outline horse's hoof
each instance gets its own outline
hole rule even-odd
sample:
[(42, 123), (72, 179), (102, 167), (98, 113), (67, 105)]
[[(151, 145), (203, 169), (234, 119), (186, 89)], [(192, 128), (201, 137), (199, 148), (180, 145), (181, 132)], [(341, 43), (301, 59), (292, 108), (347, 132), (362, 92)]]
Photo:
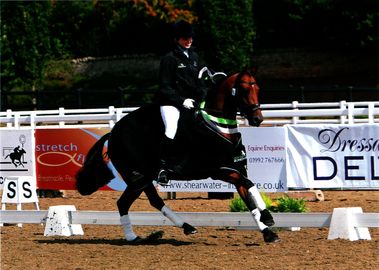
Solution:
[(161, 185), (162, 186), (170, 186), (170, 180), (168, 176), (168, 171), (167, 171), (163, 169), (162, 168), (159, 172), (156, 180), (157, 184)]
[(265, 242), (268, 243), (272, 243), (279, 242), (280, 240), (279, 236), (274, 232), (269, 229), (270, 228), (265, 228), (262, 232), (264, 239)]
[(182, 227), (185, 235), (194, 234), (198, 233), (197, 232), (197, 229), (191, 225), (187, 223), (184, 223)]
[(261, 217), (260, 216), (260, 221), (265, 224), (265, 225), (270, 227), (274, 225), (275, 223), (273, 218), (269, 211), (267, 209), (263, 209), (265, 210), (260, 211)]

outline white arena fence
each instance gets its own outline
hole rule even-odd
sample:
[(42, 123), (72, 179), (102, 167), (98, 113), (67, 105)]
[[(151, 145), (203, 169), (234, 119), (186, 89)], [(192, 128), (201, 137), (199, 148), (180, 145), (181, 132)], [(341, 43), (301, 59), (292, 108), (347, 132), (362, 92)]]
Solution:
[[(256, 229), (259, 227), (252, 225), (253, 221), (250, 213), (208, 212), (179, 212), (180, 216), (185, 220), (195, 226), (224, 227), (232, 227)], [(275, 220), (275, 227), (312, 227), (316, 228), (329, 227), (333, 213), (272, 213)], [(116, 211), (67, 211), (69, 218), (71, 224), (104, 225), (120, 225), (120, 214)], [(0, 223), (45, 223), (47, 218), (48, 210), (0, 210)], [(130, 218), (133, 225), (144, 226), (174, 226), (173, 223), (159, 212), (130, 212)], [(354, 227), (379, 227), (379, 213), (355, 213), (353, 216), (355, 220)]]
[[(301, 103), (294, 101), (295, 102), (280, 104), (262, 104), (261, 106), (264, 118), (262, 125), (271, 126), (281, 126), (287, 124), (323, 124), (327, 123), (332, 124), (379, 123), (379, 101), (355, 102), (348, 102), (344, 101), (336, 102), (312, 103)], [(63, 127), (67, 128), (106, 127), (112, 128), (117, 121), (127, 114), (137, 109), (138, 107), (119, 108), (111, 107), (99, 109), (70, 109), (60, 108), (56, 110), (22, 111), (16, 111), (8, 110), (4, 112), (0, 112), (0, 128), (13, 128), (17, 129), (24, 128), (40, 129)], [(246, 125), (246, 121), (241, 118), (239, 120), (240, 125)]]
[[(253, 222), (251, 214), (246, 212), (179, 212), (180, 216), (186, 221), (195, 226), (218, 227), (233, 227), (245, 229), (257, 229)], [(330, 227), (332, 217), (332, 213), (272, 213), (276, 223), (274, 227), (284, 228), (285, 227)], [(69, 218), (70, 224), (95, 225), (120, 225), (120, 214), (116, 211), (67, 211)], [(25, 223), (36, 224), (45, 223), (48, 215), (48, 210), (0, 210), (0, 223)], [(173, 223), (159, 212), (133, 212), (129, 213), (133, 225), (144, 226), (174, 226)], [(351, 216), (354, 218), (354, 227), (379, 227), (379, 213), (355, 213)]]
[[(300, 103), (296, 101), (285, 104), (261, 104), (264, 119), (263, 126), (281, 126), (287, 124), (346, 124), (365, 123), (372, 124), (379, 123), (379, 101), (355, 102), (348, 102)], [(78, 128), (104, 127), (110, 128), (125, 115), (137, 109), (137, 107), (123, 108), (110, 107), (101, 109), (70, 109), (60, 108), (56, 110), (24, 111), (16, 111), (8, 110), (0, 113), (0, 128), (15, 129)], [(379, 227), (379, 213), (365, 213), (345, 210), (340, 216), (330, 213), (273, 213), (276, 223), (275, 227), (329, 227), (329, 236), (333, 226), (337, 236), (347, 234), (349, 239), (368, 239), (369, 235), (362, 238), (360, 232), (352, 233), (352, 231), (360, 228)], [(211, 213), (186, 212), (180, 213), (184, 220), (188, 220), (193, 226), (214, 226), (235, 227), (241, 229), (255, 229), (250, 213)], [(67, 211), (69, 218), (70, 224), (116, 225), (120, 224), (118, 212), (102, 211)], [(0, 210), (0, 223), (46, 223), (48, 211), (32, 210)], [(173, 226), (171, 222), (160, 213), (144, 212), (130, 212), (131, 220), (134, 225), (157, 226)], [(242, 126), (247, 124), (241, 117), (238, 122)], [(338, 220), (337, 225), (333, 225), (333, 219)], [(342, 222), (343, 217), (349, 217)]]
[[(273, 216), (276, 222), (275, 227), (284, 228), (288, 228), (291, 230), (298, 230), (302, 227), (314, 227), (318, 228), (329, 227), (328, 239), (347, 239), (351, 241), (360, 240), (371, 240), (371, 236), (368, 228), (379, 227), (379, 213), (363, 213), (361, 207), (353, 207), (351, 208), (338, 208), (334, 209), (332, 214), (328, 213), (274, 213)], [(53, 206), (47, 211), (40, 211), (26, 210), (22, 211), (10, 210), (4, 210), (0, 211), (0, 223), (19, 223), (19, 226), (23, 223), (45, 224), (45, 236), (69, 236), (77, 234), (84, 234), (81, 225), (120, 225), (119, 213), (114, 211), (85, 211), (67, 210), (68, 208), (75, 209), (75, 206)], [(252, 218), (250, 213), (208, 212), (182, 212), (180, 214), (184, 220), (195, 226), (210, 227), (233, 227), (240, 230), (256, 230), (257, 226), (252, 224)], [(148, 212), (130, 212), (130, 218), (133, 225), (146, 226), (174, 226), (174, 224), (160, 213)]]

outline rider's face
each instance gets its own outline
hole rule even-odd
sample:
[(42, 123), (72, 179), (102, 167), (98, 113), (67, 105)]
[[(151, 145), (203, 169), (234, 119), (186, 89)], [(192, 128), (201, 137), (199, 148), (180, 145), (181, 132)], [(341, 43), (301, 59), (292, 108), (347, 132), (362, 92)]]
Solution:
[(191, 47), (193, 40), (193, 38), (192, 37), (186, 38), (182, 37), (177, 40), (177, 41), (180, 46), (186, 49), (189, 49)]

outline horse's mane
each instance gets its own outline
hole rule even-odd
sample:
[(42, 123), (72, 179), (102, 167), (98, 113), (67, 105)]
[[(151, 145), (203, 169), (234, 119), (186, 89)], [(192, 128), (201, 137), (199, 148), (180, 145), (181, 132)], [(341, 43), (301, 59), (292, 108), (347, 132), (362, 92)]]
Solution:
[(218, 80), (214, 83), (209, 83), (209, 89), (208, 91), (205, 99), (208, 100), (212, 100), (217, 93), (222, 84), (228, 79), (229, 79), (231, 75), (226, 75), (228, 76), (225, 76), (221, 79)]

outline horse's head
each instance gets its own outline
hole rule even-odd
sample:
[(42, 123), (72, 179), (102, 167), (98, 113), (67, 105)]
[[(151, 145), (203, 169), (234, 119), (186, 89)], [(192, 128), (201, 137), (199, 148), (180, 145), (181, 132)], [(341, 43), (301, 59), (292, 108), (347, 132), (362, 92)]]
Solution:
[(245, 70), (236, 75), (234, 86), (235, 91), (233, 88), (231, 93), (237, 97), (237, 106), (242, 114), (248, 121), (250, 126), (259, 126), (263, 120), (263, 118), (258, 97), (259, 93), (259, 87), (257, 84), (254, 76), (255, 72), (254, 70)]

